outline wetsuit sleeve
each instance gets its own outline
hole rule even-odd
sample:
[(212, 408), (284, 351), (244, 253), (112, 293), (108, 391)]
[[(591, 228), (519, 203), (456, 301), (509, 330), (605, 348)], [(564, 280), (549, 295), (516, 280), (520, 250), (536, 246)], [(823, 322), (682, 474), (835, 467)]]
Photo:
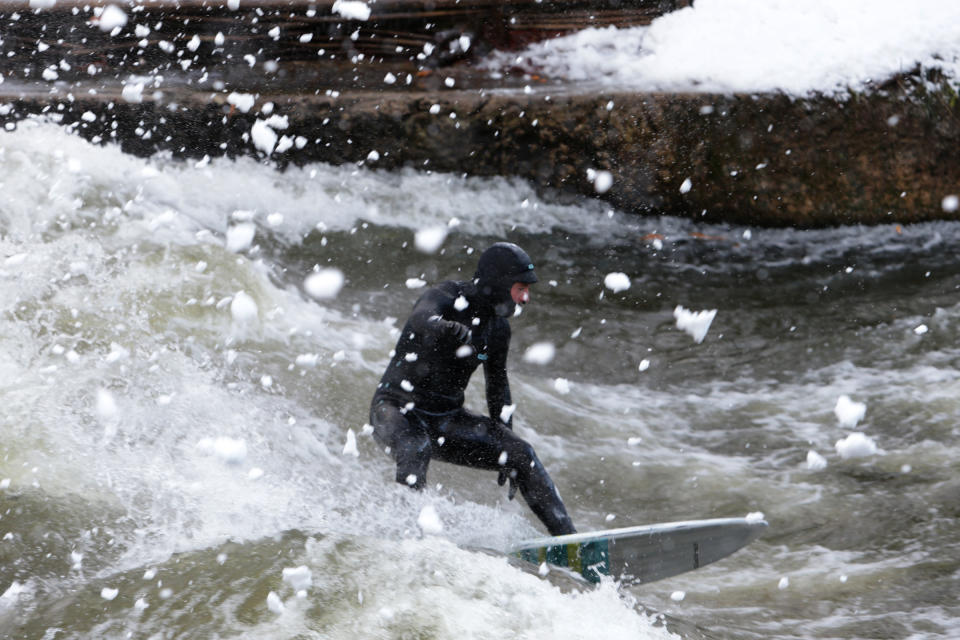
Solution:
[(440, 288), (433, 288), (424, 293), (416, 303), (408, 321), (409, 328), (421, 335), (435, 334), (441, 331), (441, 327), (438, 321), (442, 319), (445, 311), (450, 307), (452, 297)]
[(502, 420), (503, 408), (512, 404), (506, 368), (507, 356), (510, 339), (510, 328), (508, 322), (503, 321), (495, 333), (496, 338), (488, 347), (489, 356), (484, 365), (484, 371), (486, 386), (486, 396), (490, 418), (503, 422), (512, 430), (512, 410), (506, 420)]

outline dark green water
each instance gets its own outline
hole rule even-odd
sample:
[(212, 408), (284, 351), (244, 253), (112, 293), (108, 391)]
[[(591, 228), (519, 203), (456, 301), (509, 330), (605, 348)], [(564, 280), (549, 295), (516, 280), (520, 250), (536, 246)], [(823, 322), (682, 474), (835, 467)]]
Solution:
[[(279, 173), (253, 162), (214, 162), (205, 166), (126, 157), (113, 148), (93, 148), (51, 125), (27, 125), (0, 137), (0, 289), (0, 398), (0, 636), (15, 638), (345, 638), (658, 638), (668, 634), (643, 607), (731, 638), (956, 638), (960, 560), (957, 417), (960, 412), (957, 338), (960, 224), (799, 231), (709, 227), (679, 220), (625, 217), (596, 203), (554, 205), (518, 183), (316, 166)], [(771, 529), (762, 539), (724, 562), (673, 579), (620, 591), (614, 583), (583, 591), (535, 576), (475, 547), (498, 548), (542, 532), (524, 505), (508, 501), (492, 475), (434, 464), (427, 493), (417, 496), (392, 483), (393, 465), (364, 431), (369, 399), (405, 315), (421, 290), (406, 284), (471, 276), (479, 250), (502, 237), (520, 243), (535, 257), (540, 278), (533, 301), (513, 323), (511, 375), (517, 431), (536, 446), (580, 529), (764, 512)], [(333, 300), (311, 300), (302, 288), (313, 266), (341, 270), (345, 284)], [(702, 343), (676, 327), (676, 306), (718, 312)], [(437, 254), (417, 251), (414, 232), (441, 225), (448, 233)], [(866, 406), (858, 424), (842, 424), (835, 411), (841, 395)], [(254, 238), (235, 252), (224, 248), (226, 230), (251, 222)], [(861, 431), (877, 451), (855, 458), (836, 442)], [(524, 360), (527, 349), (544, 341), (556, 349), (548, 364)], [(442, 522), (440, 535), (424, 535), (417, 520), (426, 508)], [(612, 271), (627, 274), (631, 288), (615, 293), (602, 285)], [(467, 401), (482, 409), (481, 375)], [(822, 455), (825, 468), (809, 468), (809, 451)]]

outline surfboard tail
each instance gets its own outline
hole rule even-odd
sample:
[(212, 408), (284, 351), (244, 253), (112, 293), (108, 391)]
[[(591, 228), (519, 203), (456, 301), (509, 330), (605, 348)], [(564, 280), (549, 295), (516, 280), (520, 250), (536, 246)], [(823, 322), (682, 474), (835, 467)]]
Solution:
[(610, 564), (609, 539), (598, 539), (585, 542), (534, 547), (520, 550), (516, 552), (517, 557), (535, 564), (541, 564), (545, 563), (559, 567), (567, 568), (594, 583), (599, 583), (603, 576), (610, 576)]

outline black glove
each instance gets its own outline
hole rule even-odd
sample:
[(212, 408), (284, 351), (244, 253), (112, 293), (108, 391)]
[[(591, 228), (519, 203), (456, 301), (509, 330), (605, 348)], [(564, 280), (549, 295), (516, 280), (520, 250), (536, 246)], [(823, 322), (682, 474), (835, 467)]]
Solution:
[(515, 471), (506, 469), (505, 467), (500, 470), (498, 477), (498, 485), (502, 487), (509, 478), (510, 484), (508, 490), (508, 499), (513, 500), (516, 494), (518, 488), (516, 482), (515, 475), (516, 475)]
[(453, 321), (444, 321), (443, 328), (445, 333), (451, 336), (460, 344), (469, 344), (471, 340), (472, 336), (470, 328), (461, 323)]

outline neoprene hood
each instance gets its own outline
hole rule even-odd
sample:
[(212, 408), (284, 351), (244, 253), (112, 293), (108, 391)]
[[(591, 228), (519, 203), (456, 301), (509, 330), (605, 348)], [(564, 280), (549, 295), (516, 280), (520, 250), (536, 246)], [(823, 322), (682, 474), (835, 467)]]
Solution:
[(511, 286), (517, 282), (531, 284), (538, 281), (531, 258), (525, 251), (515, 244), (507, 242), (499, 242), (492, 245), (481, 254), (474, 278), (481, 294), (489, 300), (498, 315), (506, 317), (514, 312), (515, 306), (510, 295)]
[(507, 242), (497, 242), (484, 251), (480, 257), (475, 277), (481, 287), (490, 287), (494, 289), (505, 288), (509, 290), (513, 283), (520, 282), (531, 284), (538, 281), (531, 258), (524, 250), (515, 244)]

